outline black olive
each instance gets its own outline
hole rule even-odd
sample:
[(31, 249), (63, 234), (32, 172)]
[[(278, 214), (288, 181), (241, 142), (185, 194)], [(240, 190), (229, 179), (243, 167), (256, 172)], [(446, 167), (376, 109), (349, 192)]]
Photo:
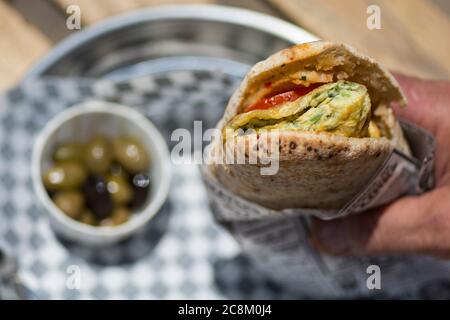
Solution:
[(135, 209), (140, 209), (145, 204), (149, 194), (150, 188), (150, 180), (149, 176), (145, 173), (138, 173), (132, 177), (132, 181), (131, 181), (133, 189), (133, 198), (131, 204), (132, 209), (137, 210)]
[(105, 180), (103, 177), (96, 175), (90, 175), (87, 180), (84, 186), (84, 191), (86, 200), (86, 204), (96, 218), (100, 220), (110, 216), (113, 210), (113, 203), (110, 195), (107, 189), (107, 185)]

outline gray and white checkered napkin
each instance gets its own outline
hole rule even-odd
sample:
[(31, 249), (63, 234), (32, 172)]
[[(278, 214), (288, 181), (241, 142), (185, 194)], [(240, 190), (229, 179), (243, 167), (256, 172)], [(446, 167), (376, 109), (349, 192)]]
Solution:
[[(18, 275), (31, 294), (28, 298), (71, 299), (87, 299), (220, 298), (281, 298), (293, 296), (264, 281), (240, 254), (237, 244), (227, 233), (214, 223), (208, 208), (206, 196), (197, 167), (193, 165), (174, 165), (174, 175), (168, 201), (157, 217), (144, 231), (123, 243), (104, 249), (92, 249), (65, 242), (55, 237), (32, 190), (30, 174), (30, 156), (34, 138), (44, 125), (60, 111), (76, 103), (93, 98), (113, 101), (133, 106), (150, 118), (161, 131), (171, 147), (170, 134), (176, 128), (193, 129), (193, 120), (203, 120), (203, 130), (214, 126), (238, 80), (219, 73), (205, 72), (174, 72), (158, 76), (139, 78), (123, 82), (114, 82), (103, 80), (46, 78), (27, 82), (7, 93), (0, 101), (0, 245), (17, 259)], [(69, 285), (73, 270), (80, 271), (80, 288)]]

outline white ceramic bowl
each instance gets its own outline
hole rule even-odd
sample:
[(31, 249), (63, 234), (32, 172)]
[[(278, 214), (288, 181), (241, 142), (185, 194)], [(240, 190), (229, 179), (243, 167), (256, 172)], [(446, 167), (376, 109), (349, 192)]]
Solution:
[[(102, 245), (111, 244), (128, 237), (142, 228), (155, 216), (167, 198), (169, 189), (171, 172), (169, 152), (163, 137), (150, 121), (138, 112), (131, 108), (116, 104), (100, 101), (90, 101), (72, 107), (60, 113), (49, 122), (38, 136), (33, 148), (32, 161), (32, 180), (37, 197), (47, 212), (52, 227), (60, 235), (73, 241), (87, 245)], [(96, 227), (81, 223), (67, 216), (53, 203), (42, 182), (42, 175), (52, 164), (52, 153), (55, 146), (62, 142), (69, 141), (76, 141), (85, 142), (95, 134), (99, 134), (111, 137), (120, 136), (134, 136), (143, 144), (151, 158), (149, 173), (152, 183), (149, 197), (142, 209), (134, 213), (127, 222), (119, 226), (107, 227)]]

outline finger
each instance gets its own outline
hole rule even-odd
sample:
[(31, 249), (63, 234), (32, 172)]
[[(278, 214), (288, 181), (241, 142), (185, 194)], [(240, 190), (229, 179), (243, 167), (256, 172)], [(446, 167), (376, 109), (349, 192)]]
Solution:
[(425, 80), (397, 73), (393, 73), (407, 99), (408, 103), (406, 107), (393, 106), (396, 114), (404, 118), (416, 123), (425, 128), (435, 133), (438, 125), (442, 118), (438, 115), (443, 113), (441, 110), (444, 100), (450, 98), (444, 94), (450, 92), (450, 83), (445, 81), (429, 80)]
[(449, 188), (443, 188), (418, 197), (405, 197), (382, 209), (333, 221), (324, 221), (314, 220), (311, 236), (313, 244), (320, 250), (336, 255), (390, 254), (397, 253), (428, 253), (438, 255), (448, 254), (450, 246), (450, 239), (448, 235), (450, 228), (450, 220), (447, 216), (450, 208), (446, 208), (445, 200), (449, 193)]
[(444, 174), (448, 171), (449, 155), (448, 147), (446, 143), (440, 143), (447, 141), (450, 130), (450, 117), (448, 117), (448, 106), (450, 103), (450, 82), (446, 81), (428, 80), (424, 80), (399, 74), (394, 74), (402, 88), (408, 100), (408, 105), (404, 108), (394, 107), (395, 113), (415, 123), (433, 133), (436, 138), (438, 143), (436, 153), (438, 156), (436, 160), (436, 176), (442, 178)]
[(422, 121), (422, 113), (427, 111), (419, 106), (423, 106), (427, 103), (424, 96), (423, 91), (426, 86), (426, 82), (416, 78), (404, 75), (398, 74), (394, 74), (394, 76), (400, 85), (401, 88), (406, 97), (408, 103), (407, 107), (399, 107), (395, 105), (394, 106), (395, 113), (400, 116), (410, 120), (413, 122), (417, 123)]

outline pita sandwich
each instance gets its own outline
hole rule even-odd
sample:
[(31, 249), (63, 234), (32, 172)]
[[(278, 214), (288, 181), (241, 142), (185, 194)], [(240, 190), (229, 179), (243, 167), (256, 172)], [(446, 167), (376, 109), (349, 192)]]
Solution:
[[(220, 183), (237, 195), (271, 209), (300, 208), (329, 209), (340, 209), (352, 199), (372, 178), (394, 148), (410, 156), (410, 151), (399, 124), (391, 108), (391, 103), (406, 104), (406, 100), (393, 76), (372, 59), (359, 53), (348, 45), (322, 41), (297, 45), (281, 51), (254, 66), (249, 72), (228, 103), (223, 117), (217, 125), (224, 135), (213, 143), (214, 154), (220, 155), (209, 168)], [(260, 169), (268, 165), (261, 158), (262, 151), (272, 150), (276, 145), (278, 169), (275, 174), (262, 174)], [(230, 155), (243, 155), (245, 160), (259, 158), (256, 162), (247, 161), (229, 164), (224, 158)], [(224, 152), (217, 152), (218, 148), (223, 148)]]

